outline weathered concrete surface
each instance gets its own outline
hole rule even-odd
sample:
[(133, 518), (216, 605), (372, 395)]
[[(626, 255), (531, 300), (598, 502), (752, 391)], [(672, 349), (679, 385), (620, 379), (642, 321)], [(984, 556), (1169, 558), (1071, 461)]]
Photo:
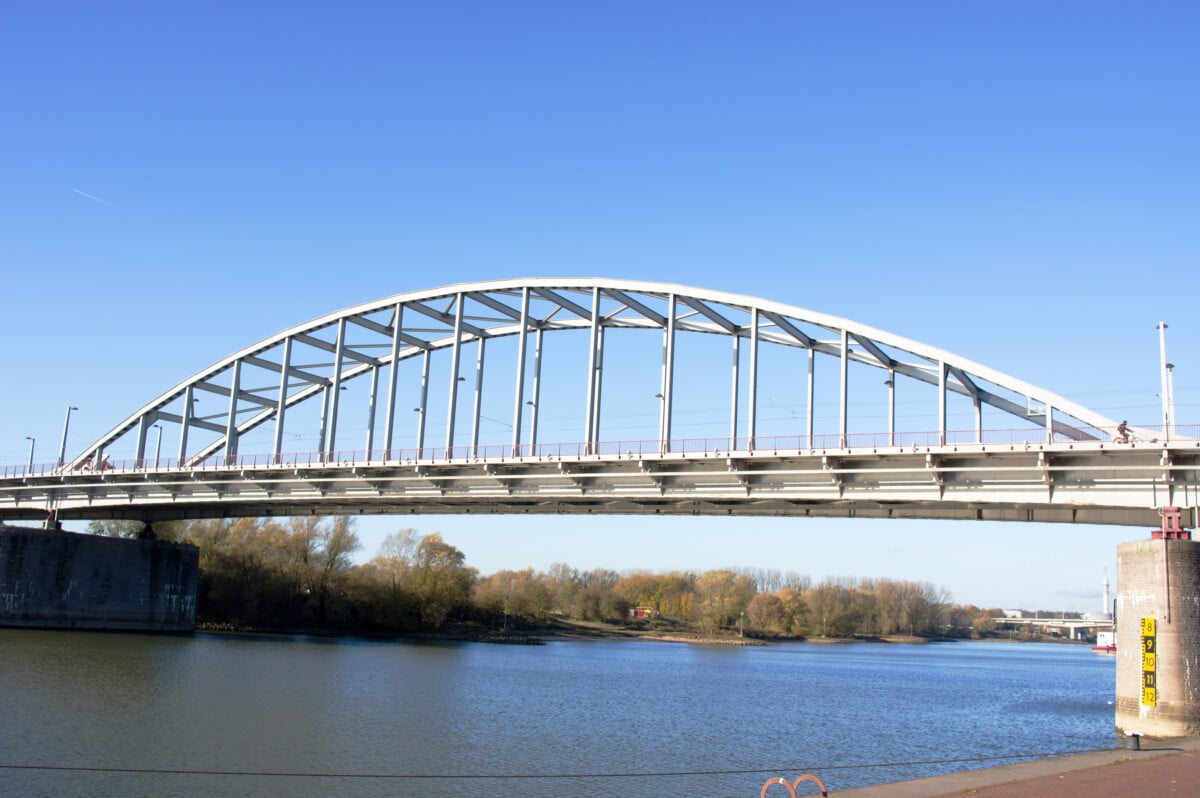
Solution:
[[(1134, 732), (1153, 737), (1200, 736), (1200, 541), (1153, 539), (1121, 544), (1118, 549), (1116, 724), (1119, 731)], [(1156, 693), (1154, 706), (1147, 705), (1142, 697), (1145, 665), (1152, 665)], [(1154, 651), (1144, 653), (1141, 622), (1144, 617), (1155, 620)]]
[(0, 526), (0, 626), (100, 630), (184, 632), (194, 630), (198, 563), (198, 551), (195, 546), (148, 540), (120, 539), (66, 532)]

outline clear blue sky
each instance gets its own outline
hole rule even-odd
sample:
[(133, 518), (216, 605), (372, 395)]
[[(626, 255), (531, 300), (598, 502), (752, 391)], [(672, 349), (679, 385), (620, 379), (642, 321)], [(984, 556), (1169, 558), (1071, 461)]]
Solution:
[[(14, 3), (0, 5), (0, 306), (2, 310), (0, 463), (22, 462), (35, 435), (39, 462), (55, 458), (65, 406), (76, 405), (70, 441), (78, 449), (183, 377), (247, 344), (334, 309), (397, 293), (476, 279), (562, 275), (654, 279), (752, 294), (856, 320), (961, 354), (1134, 424), (1158, 419), (1158, 320), (1167, 320), (1180, 422), (1200, 422), (1197, 302), (1200, 204), (1199, 7), (1192, 3), (641, 3)], [(420, 532), (439, 530), (483, 571), (564, 561), (581, 568), (777, 567), (812, 574), (933, 580), (964, 603), (1097, 610), (1104, 569), (1115, 580), (1115, 545), (1139, 530), (958, 523), (591, 519), (414, 518)], [(384, 517), (359, 525), (368, 549), (403, 521)]]

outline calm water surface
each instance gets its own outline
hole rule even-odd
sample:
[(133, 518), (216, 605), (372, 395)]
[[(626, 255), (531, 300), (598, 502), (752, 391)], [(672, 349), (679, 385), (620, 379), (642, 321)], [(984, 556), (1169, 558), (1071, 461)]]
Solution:
[(218, 636), (168, 637), (0, 630), (0, 765), (219, 771), (229, 775), (0, 769), (0, 795), (449, 796), (453, 795), (756, 796), (768, 776), (816, 772), (832, 791), (1002, 763), (998, 761), (895, 765), (1113, 747), (1114, 659), (1093, 655), (1087, 647), (1030, 644), (962, 643), (917, 646), (865, 644), (831, 646), (796, 643), (742, 649), (631, 641), (563, 641), (537, 647), (230, 638)]

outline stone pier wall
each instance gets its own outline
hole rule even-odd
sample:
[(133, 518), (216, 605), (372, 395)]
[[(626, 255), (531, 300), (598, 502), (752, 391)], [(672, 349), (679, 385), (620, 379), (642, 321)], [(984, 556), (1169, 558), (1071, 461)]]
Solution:
[(70, 629), (182, 632), (194, 630), (199, 551), (192, 545), (0, 526), (0, 626)]
[[(1116, 724), (1119, 731), (1157, 737), (1200, 736), (1200, 541), (1153, 539), (1121, 544), (1118, 549)], [(1145, 665), (1142, 618), (1154, 618), (1153, 665), (1154, 706), (1146, 705), (1143, 689)]]

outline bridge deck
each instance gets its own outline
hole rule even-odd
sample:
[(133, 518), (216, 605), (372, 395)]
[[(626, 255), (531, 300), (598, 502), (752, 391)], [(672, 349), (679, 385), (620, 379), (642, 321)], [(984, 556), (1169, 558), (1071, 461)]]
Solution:
[(96, 471), (57, 469), (0, 477), (0, 519), (41, 519), (53, 508), (59, 518), (122, 518), (161, 519), (312, 514), (571, 513), (747, 515), (1008, 520), (1158, 526), (1160, 506), (1196, 507), (1200, 466), (1200, 441), (1148, 445), (1101, 442), (806, 449), (762, 449), (734, 451), (612, 451), (602, 454), (544, 454), (517, 457), (483, 453), (479, 456), (368, 458), (362, 453), (335, 453), (331, 456), (244, 456), (211, 459), (200, 465), (129, 463)]

